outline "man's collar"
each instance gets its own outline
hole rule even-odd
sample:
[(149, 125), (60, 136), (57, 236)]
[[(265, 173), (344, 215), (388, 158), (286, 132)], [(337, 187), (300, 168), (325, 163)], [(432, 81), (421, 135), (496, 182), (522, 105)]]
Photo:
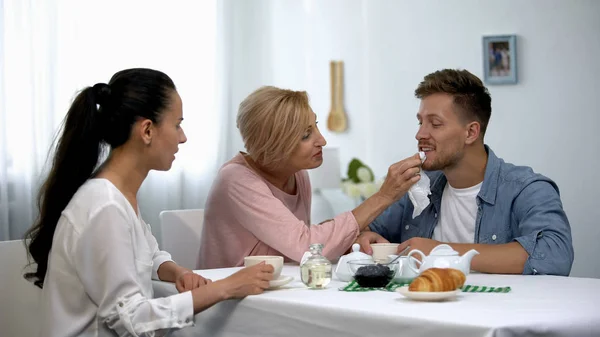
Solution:
[(488, 156), (484, 178), (482, 186), (478, 195), (480, 199), (489, 204), (494, 205), (496, 199), (501, 161), (490, 148), (486, 145), (484, 145), (486, 151)]

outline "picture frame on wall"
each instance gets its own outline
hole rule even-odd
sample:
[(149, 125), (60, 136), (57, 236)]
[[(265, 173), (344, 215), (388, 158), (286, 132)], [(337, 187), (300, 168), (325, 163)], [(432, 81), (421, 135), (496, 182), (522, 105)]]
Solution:
[(495, 35), (493, 36), (483, 36), (483, 53), (484, 75), (484, 82), (487, 84), (517, 84), (517, 58), (516, 35)]

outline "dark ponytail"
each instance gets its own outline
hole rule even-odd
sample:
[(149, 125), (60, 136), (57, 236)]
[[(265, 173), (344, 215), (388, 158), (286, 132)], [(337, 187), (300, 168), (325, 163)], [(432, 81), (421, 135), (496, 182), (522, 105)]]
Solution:
[(33, 281), (38, 287), (42, 288), (47, 268), (49, 255), (55, 230), (61, 214), (77, 191), (94, 173), (99, 164), (99, 160), (106, 143), (113, 149), (128, 141), (132, 126), (138, 117), (147, 118), (157, 123), (162, 112), (168, 106), (170, 91), (176, 90), (172, 80), (164, 73), (149, 69), (130, 69), (116, 73), (108, 84), (101, 83), (86, 88), (78, 94), (68, 112), (63, 123), (61, 136), (58, 141), (50, 172), (38, 195), (39, 216), (34, 226), (25, 234), (25, 238), (30, 240), (28, 248), (30, 255), (37, 264), (36, 272), (24, 274), (26, 278)]

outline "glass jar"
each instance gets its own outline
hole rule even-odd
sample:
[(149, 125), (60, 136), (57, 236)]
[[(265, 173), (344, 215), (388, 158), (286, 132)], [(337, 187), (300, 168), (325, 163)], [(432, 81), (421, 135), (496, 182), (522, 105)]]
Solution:
[(311, 254), (300, 266), (302, 282), (308, 287), (312, 289), (321, 289), (326, 288), (331, 281), (332, 275), (332, 266), (330, 261), (322, 255), (323, 244), (310, 244), (309, 250)]

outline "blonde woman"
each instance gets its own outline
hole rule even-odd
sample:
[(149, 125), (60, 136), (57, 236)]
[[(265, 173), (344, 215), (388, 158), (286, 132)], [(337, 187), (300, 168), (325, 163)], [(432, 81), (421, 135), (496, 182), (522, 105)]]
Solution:
[(330, 259), (336, 259), (346, 251), (356, 239), (360, 231), (366, 228), (380, 213), (406, 193), (412, 184), (419, 180), (418, 176), (420, 161), (417, 155), (391, 166), (381, 190), (352, 211), (345, 212), (317, 226), (310, 226), (311, 185), (306, 170), (319, 167), (323, 163), (322, 148), (327, 144), (317, 126), (316, 116), (310, 107), (307, 92), (286, 90), (268, 86), (254, 91), (239, 106), (237, 122), (247, 152), (241, 152), (222, 166), (212, 187), (205, 208), (204, 227), (198, 263), (200, 269), (241, 266), (246, 255), (283, 255), (287, 261), (299, 261), (311, 243), (324, 243), (324, 256)]

